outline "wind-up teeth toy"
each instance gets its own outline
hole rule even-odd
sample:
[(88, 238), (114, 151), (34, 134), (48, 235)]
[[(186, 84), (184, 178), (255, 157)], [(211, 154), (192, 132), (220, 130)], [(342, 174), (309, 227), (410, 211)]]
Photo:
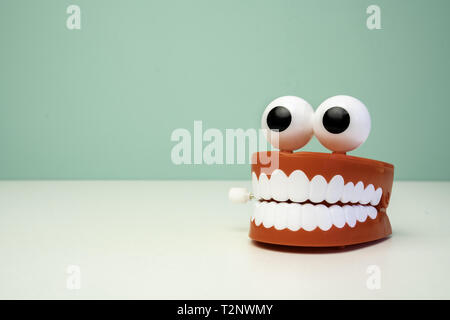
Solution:
[[(262, 116), (262, 126), (270, 143), (279, 150), (253, 153), (252, 170), (252, 179), (253, 193), (249, 193), (245, 188), (231, 188), (229, 194), (230, 201), (243, 203), (255, 198), (249, 236), (256, 241), (281, 245), (322, 247), (351, 245), (385, 238), (393, 232), (386, 211), (388, 206), (392, 188), (394, 169), (392, 164), (374, 160), (346, 155), (346, 153), (357, 148), (367, 139), (371, 126), (370, 114), (364, 104), (354, 97), (341, 95), (329, 98), (322, 103), (315, 112), (308, 102), (298, 97), (288, 96), (277, 98), (268, 105)], [(304, 152), (292, 152), (307, 144), (313, 135), (332, 153)], [(272, 159), (271, 164), (266, 164), (268, 159)]]

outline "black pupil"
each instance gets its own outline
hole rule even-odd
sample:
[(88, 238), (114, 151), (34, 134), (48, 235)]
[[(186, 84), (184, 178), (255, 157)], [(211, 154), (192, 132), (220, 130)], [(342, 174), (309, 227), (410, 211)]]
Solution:
[(292, 119), (290, 111), (286, 108), (282, 106), (277, 106), (270, 111), (267, 117), (267, 124), (270, 129), (276, 131), (280, 132), (283, 131), (288, 128), (290, 124)]
[(350, 123), (350, 118), (349, 114), (345, 109), (341, 107), (336, 106), (327, 110), (324, 115), (322, 121), (324, 126), (327, 131), (334, 134), (338, 134), (344, 132), (348, 127)]

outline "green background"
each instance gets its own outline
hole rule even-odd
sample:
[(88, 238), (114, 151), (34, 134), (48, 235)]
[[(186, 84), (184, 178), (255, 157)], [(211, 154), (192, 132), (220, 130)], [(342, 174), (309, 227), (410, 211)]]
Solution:
[[(395, 165), (397, 179), (426, 180), (450, 180), (450, 151), (448, 146), (450, 46), (449, 27), (450, 1), (333, 1), (194, 0), (190, 1), (58, 1), (33, 1), (1, 0), (0, 8), (0, 179), (231, 179), (248, 178), (249, 165), (173, 165), (169, 154), (175, 143), (169, 140), (175, 128), (193, 129), (193, 120), (202, 120), (204, 128), (258, 128), (262, 111), (271, 100), (281, 95), (296, 95), (304, 98), (316, 108), (324, 99), (337, 94), (348, 94), (359, 98), (367, 105), (372, 117), (372, 131), (366, 143), (350, 154), (391, 162)], [(369, 4), (380, 5), (382, 30), (368, 30), (366, 9)], [(81, 6), (81, 30), (68, 30), (66, 9), (71, 3)], [(325, 151), (314, 137), (304, 150)]]

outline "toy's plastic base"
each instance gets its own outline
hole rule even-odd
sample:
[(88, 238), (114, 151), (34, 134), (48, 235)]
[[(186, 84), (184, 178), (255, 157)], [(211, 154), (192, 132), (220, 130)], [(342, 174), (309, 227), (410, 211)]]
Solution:
[(392, 234), (392, 231), (389, 219), (385, 212), (379, 212), (376, 218), (373, 220), (368, 217), (365, 222), (357, 222), (353, 228), (347, 225), (342, 228), (333, 227), (326, 232), (318, 228), (312, 231), (306, 231), (301, 229), (298, 231), (292, 231), (288, 229), (282, 230), (277, 230), (273, 227), (269, 228), (265, 228), (262, 224), (258, 227), (252, 220), (250, 228), (249, 237), (254, 240), (259, 242), (282, 245), (309, 247), (327, 247), (344, 246), (369, 242), (382, 239)]

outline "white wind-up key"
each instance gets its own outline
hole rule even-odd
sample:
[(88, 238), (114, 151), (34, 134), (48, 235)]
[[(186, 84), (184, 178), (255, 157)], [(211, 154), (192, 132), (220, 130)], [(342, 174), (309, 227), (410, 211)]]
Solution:
[(230, 201), (234, 203), (245, 203), (249, 200), (253, 198), (253, 195), (245, 188), (241, 188), (237, 187), (235, 188), (230, 188), (228, 195)]

